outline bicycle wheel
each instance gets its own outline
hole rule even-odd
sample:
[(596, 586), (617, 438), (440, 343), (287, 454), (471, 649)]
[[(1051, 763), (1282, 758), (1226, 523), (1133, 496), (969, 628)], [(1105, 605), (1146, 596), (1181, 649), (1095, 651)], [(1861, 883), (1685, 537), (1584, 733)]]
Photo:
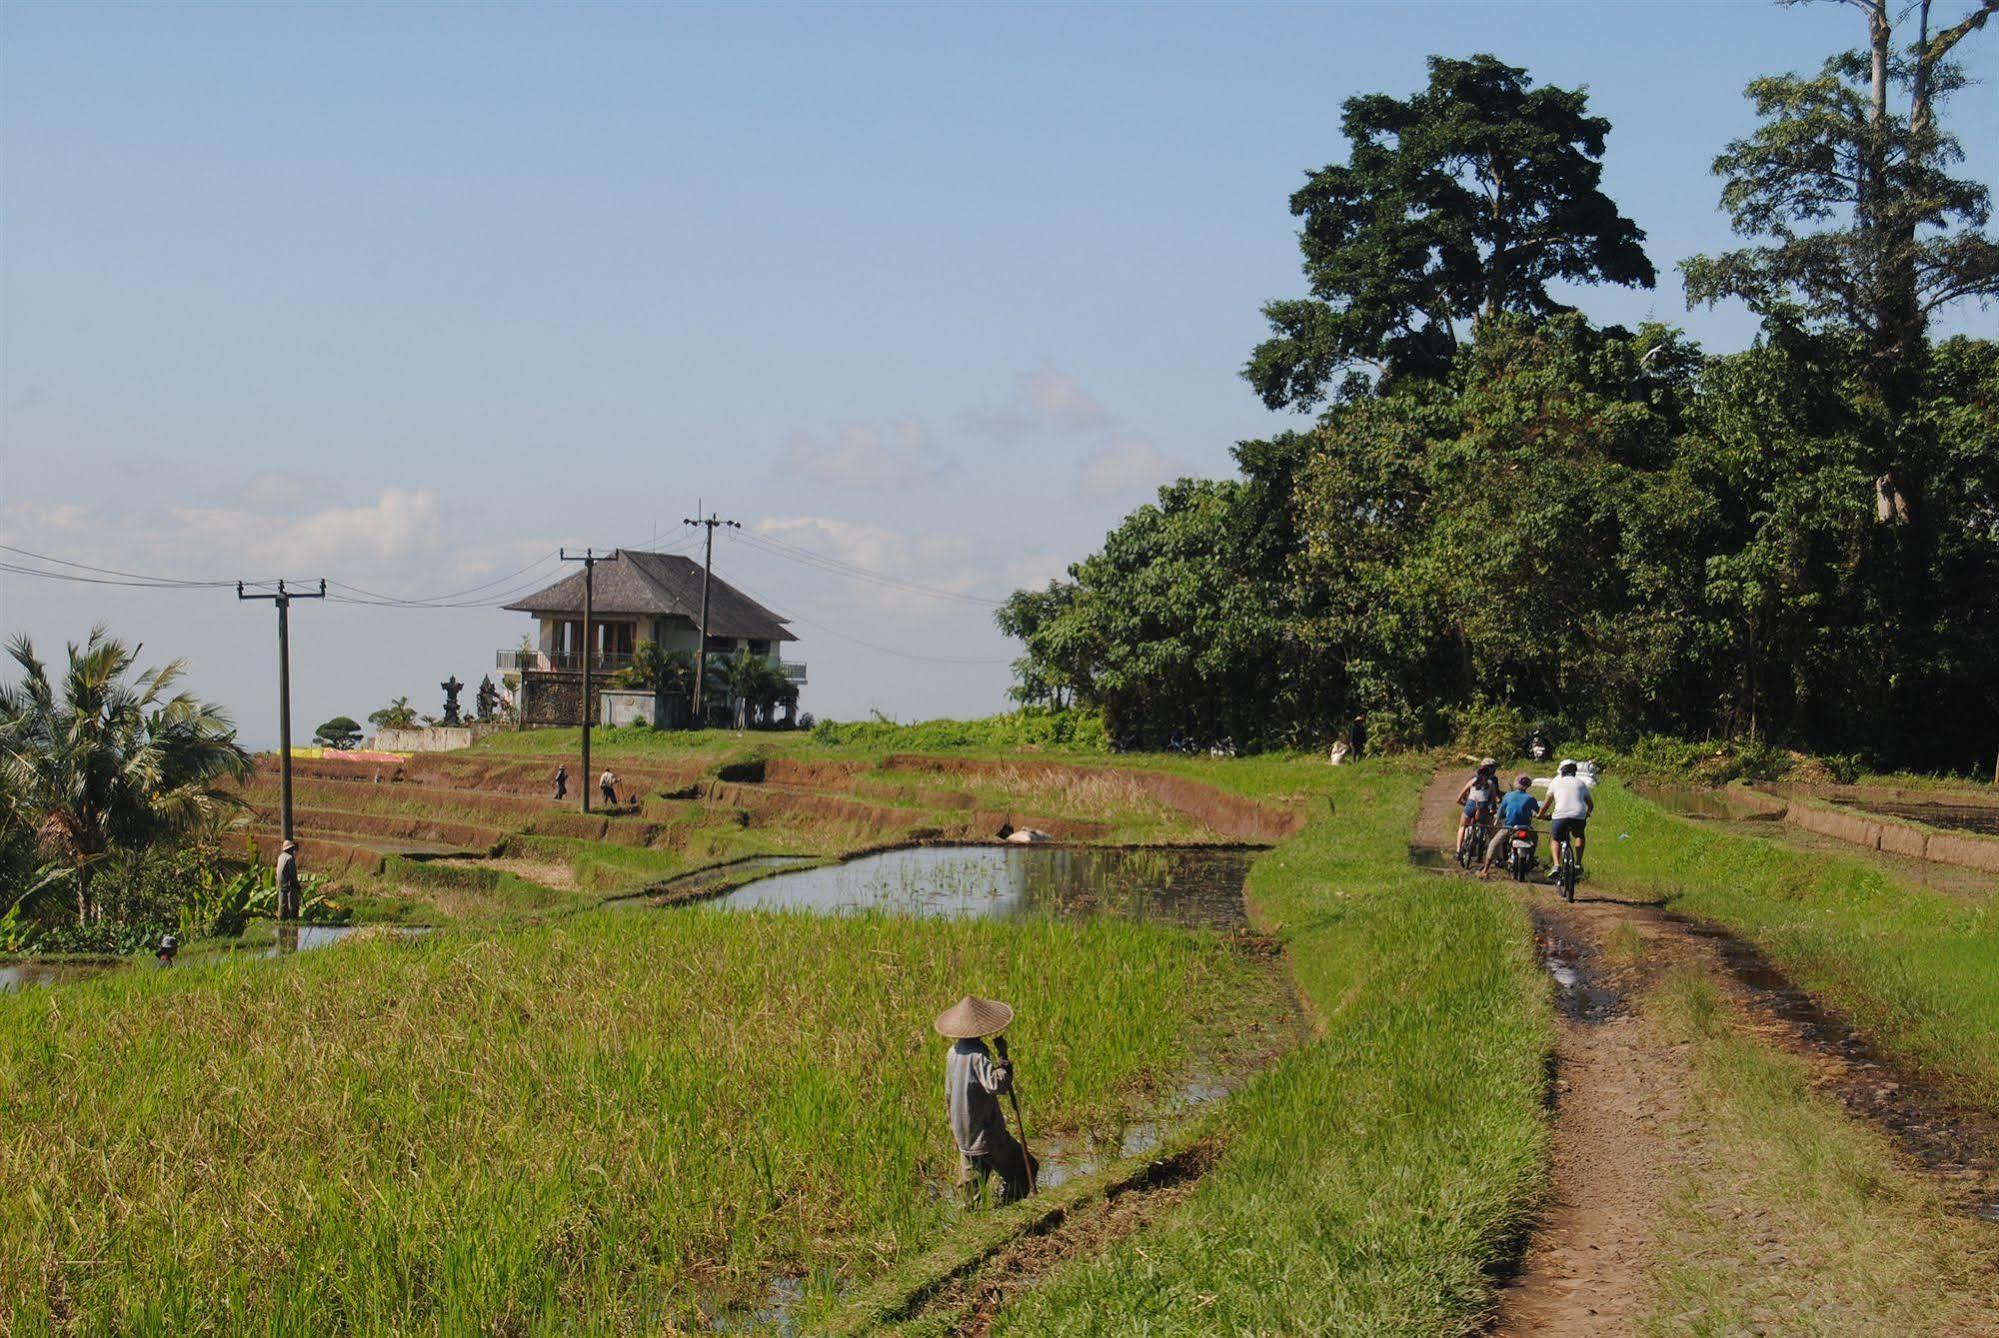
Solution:
[(1561, 849), (1560, 869), (1562, 891), (1566, 901), (1573, 903), (1575, 899), (1576, 876), (1573, 849), (1571, 845), (1565, 842)]

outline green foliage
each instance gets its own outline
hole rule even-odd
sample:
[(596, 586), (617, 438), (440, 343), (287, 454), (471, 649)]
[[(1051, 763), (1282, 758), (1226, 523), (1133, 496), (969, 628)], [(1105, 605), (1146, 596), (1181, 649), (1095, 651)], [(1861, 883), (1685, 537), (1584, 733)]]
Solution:
[(1505, 312), (1545, 315), (1566, 309), (1548, 290), (1557, 281), (1653, 286), (1656, 274), (1641, 245), (1644, 235), (1599, 188), (1608, 121), (1587, 115), (1583, 91), (1534, 87), (1525, 71), (1480, 54), (1468, 60), (1430, 57), (1428, 88), (1404, 101), (1379, 94), (1351, 97), (1343, 106), (1342, 130), (1351, 143), (1348, 163), (1321, 168), (1291, 199), (1291, 212), (1305, 220), (1299, 237), (1312, 296), (1264, 306), (1275, 335), (1257, 347), (1243, 373), (1270, 408), (1307, 408), (1322, 401), (1335, 376), (1359, 363), (1373, 366), (1387, 379), (1445, 373), (1460, 351), (1460, 325)]
[(858, 722), (819, 721), (813, 726), (812, 737), (816, 743), (884, 751), (921, 751), (959, 749), (1008, 749), (1027, 748), (1092, 753), (1108, 752), (1110, 745), (1103, 716), (1095, 711), (1078, 709), (1062, 710), (1028, 707), (1014, 713), (963, 721), (943, 719), (904, 725), (885, 720)]
[[(1999, 947), (1999, 916), (1989, 899), (1964, 899), (1897, 877), (1871, 858), (1799, 850), (1676, 818), (1610, 780), (1600, 787), (1600, 817), (1592, 824), (1591, 871), (1603, 887), (1661, 897), (1678, 912), (1722, 924), (1755, 944), (1799, 985), (1959, 1096), (1999, 1113), (1999, 977), (1990, 968)], [(1596, 840), (1598, 827), (1630, 839)]]
[(710, 654), (706, 670), (710, 703), (719, 695), (726, 697), (733, 709), (735, 728), (768, 727), (775, 724), (775, 711), (779, 706), (796, 704), (799, 692), (769, 656), (756, 654), (745, 648), (730, 656)]
[(1255, 864), (1249, 892), (1263, 916), (1281, 926), (1295, 978), (1318, 1023), (1313, 1039), (1272, 1066), (1224, 1109), (1230, 1137), (1221, 1159), (1185, 1203), (1143, 1232), (1077, 1260), (1000, 1312), (997, 1334), (1103, 1333), (1108, 1315), (1119, 1332), (1170, 1334), (1439, 1334), (1475, 1332), (1489, 1315), (1491, 1277), (1507, 1263), (1545, 1181), (1544, 1058), (1551, 1045), (1543, 981), (1533, 960), (1525, 914), (1498, 888), (1440, 880), (1409, 867), (1407, 845), (1426, 769), (1366, 764), (1314, 772), (1337, 806), (1337, 817), (1317, 823)]
[(352, 749), (360, 741), (363, 732), (359, 723), (348, 717), (337, 716), (319, 725), (315, 732), (315, 740), (324, 746), (340, 750)]
[(45, 859), (72, 869), (79, 925), (103, 919), (107, 907), (93, 895), (93, 880), (107, 863), (136, 857), (209, 826), (239, 802), (223, 782), (247, 777), (251, 759), (235, 742), (234, 728), (222, 708), (173, 689), (185, 669), (181, 660), (135, 674), (135, 652), (98, 627), (83, 646), (68, 645), (66, 671), (54, 680), (25, 635), (14, 638), (7, 650), (23, 674), (20, 682), (0, 690), (0, 821), (15, 832), (30, 832)]
[(411, 706), (406, 696), (399, 696), (391, 701), (388, 705), (370, 714), (367, 720), (379, 729), (402, 730), (418, 728), (422, 721), (419, 712)]
[(650, 639), (642, 639), (635, 646), (630, 664), (616, 673), (611, 680), (614, 686), (652, 691), (658, 693), (691, 697), (694, 683), (695, 669), (692, 655), (684, 651), (667, 651)]

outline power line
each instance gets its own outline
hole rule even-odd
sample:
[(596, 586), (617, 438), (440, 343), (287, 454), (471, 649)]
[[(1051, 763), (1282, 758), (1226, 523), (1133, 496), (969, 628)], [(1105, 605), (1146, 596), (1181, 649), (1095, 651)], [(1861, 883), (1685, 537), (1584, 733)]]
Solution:
[(845, 560), (814, 552), (762, 534), (742, 533), (731, 537), (769, 554), (803, 565), (814, 567), (831, 574), (880, 587), (941, 600), (993, 608), (999, 607), (1002, 601), (937, 587), (883, 573)]
[[(880, 645), (838, 630), (803, 615), (787, 614), (772, 608), (784, 622), (800, 622), (834, 637), (882, 654), (919, 662), (958, 665), (989, 665), (1012, 664), (1012, 657), (994, 659), (933, 656)], [(740, 582), (731, 580), (730, 584), (734, 585), (766, 608), (772, 607), (768, 602), (743, 587)]]
[[(128, 583), (158, 588), (227, 588), (238, 584), (235, 580), (198, 580), (168, 577), (95, 566), (39, 553), (0, 543), (0, 550), (38, 561), (109, 577), (126, 578), (124, 582), (100, 581), (89, 583), (108, 584)], [(41, 576), (52, 579), (86, 580), (68, 573), (43, 571), (14, 564), (0, 564), (21, 574)], [(267, 580), (252, 583), (269, 585)]]

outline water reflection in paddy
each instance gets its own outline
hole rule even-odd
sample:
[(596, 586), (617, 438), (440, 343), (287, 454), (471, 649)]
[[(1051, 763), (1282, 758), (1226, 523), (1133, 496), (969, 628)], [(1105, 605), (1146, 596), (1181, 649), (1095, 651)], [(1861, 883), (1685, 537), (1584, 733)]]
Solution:
[(1237, 929), (1248, 924), (1242, 890), (1253, 851), (1191, 848), (1107, 848), (1036, 846), (943, 846), (900, 849), (837, 864), (767, 877), (724, 895), (711, 904), (730, 910), (804, 910), (830, 914), (877, 910), (925, 916), (1011, 918), (1048, 915), (1076, 918), (1109, 915), (1168, 922), (1194, 928)]

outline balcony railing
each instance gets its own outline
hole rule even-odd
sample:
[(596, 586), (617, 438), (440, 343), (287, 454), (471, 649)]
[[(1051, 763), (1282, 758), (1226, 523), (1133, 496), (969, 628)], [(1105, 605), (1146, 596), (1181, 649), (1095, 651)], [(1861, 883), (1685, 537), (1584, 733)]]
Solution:
[(801, 686), (805, 685), (807, 681), (807, 667), (805, 662), (799, 661), (779, 661), (778, 667), (788, 681), (794, 685)]
[[(496, 668), (503, 671), (566, 672), (581, 672), (583, 660), (581, 652), (552, 653), (540, 651), (525, 651), (515, 648), (496, 651)], [(593, 652), (590, 658), (592, 673), (612, 673), (630, 666), (633, 658), (631, 652)]]

